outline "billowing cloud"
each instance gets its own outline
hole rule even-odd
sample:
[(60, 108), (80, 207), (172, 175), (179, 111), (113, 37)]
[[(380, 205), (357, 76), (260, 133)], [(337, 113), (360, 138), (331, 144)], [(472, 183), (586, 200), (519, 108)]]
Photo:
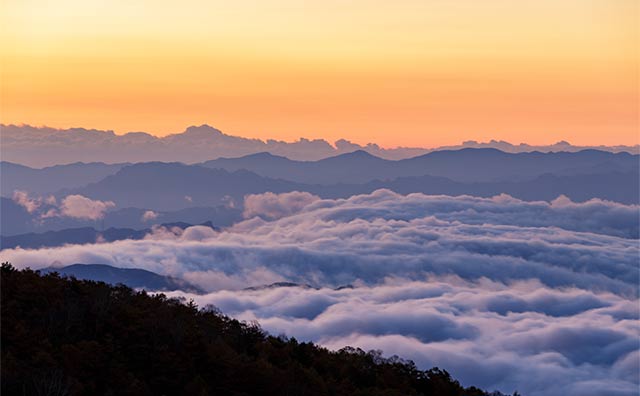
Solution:
[(61, 201), (60, 210), (60, 214), (63, 216), (81, 219), (96, 220), (103, 218), (106, 211), (116, 206), (112, 201), (103, 201), (90, 199), (81, 195), (68, 195)]
[(508, 285), (490, 281), (468, 282), (456, 277), (434, 277), (420, 281), (390, 278), (383, 284), (342, 289), (276, 288), (236, 291), (224, 290), (201, 296), (175, 292), (168, 295), (192, 298), (201, 306), (212, 304), (228, 314), (246, 320), (257, 320), (273, 334), (285, 334), (304, 340), (312, 340), (335, 349), (348, 345), (357, 345), (366, 349), (381, 349), (388, 355), (396, 354), (413, 360), (421, 367), (444, 367), (466, 383), (510, 392), (517, 390), (526, 395), (589, 395), (618, 394), (633, 395), (637, 390), (637, 368), (639, 328), (637, 304), (613, 293), (596, 293), (574, 288), (558, 290), (546, 287), (535, 281), (514, 282)]
[(158, 215), (156, 212), (149, 210), (148, 210), (144, 212), (141, 218), (141, 221), (146, 222), (152, 221), (156, 219), (157, 219)]
[(244, 208), (243, 217), (248, 218), (259, 216), (269, 219), (277, 219), (297, 213), (305, 207), (314, 202), (320, 200), (318, 196), (305, 192), (294, 191), (286, 193), (276, 194), (270, 192), (259, 194), (251, 194), (246, 196), (244, 202)]
[[(144, 240), (32, 250), (3, 250), (0, 257), (22, 267), (41, 268), (56, 260), (62, 263), (104, 263), (122, 267), (137, 267), (184, 278), (210, 292), (196, 297), (179, 292), (172, 295), (192, 297), (201, 305), (214, 304), (224, 312), (247, 320), (257, 319), (267, 330), (317, 342), (332, 348), (352, 345), (414, 359), (420, 367), (443, 366), (465, 384), (529, 395), (637, 395), (640, 326), (638, 300), (640, 280), (638, 230), (639, 207), (597, 200), (576, 204), (562, 197), (552, 202), (524, 202), (505, 195), (492, 198), (431, 196), (421, 194), (399, 195), (384, 189), (370, 194), (335, 200), (314, 200), (285, 216), (252, 217), (220, 233), (206, 227), (191, 227), (180, 233), (158, 227)], [(284, 280), (311, 287), (259, 287)], [(278, 205), (265, 205), (257, 198), (264, 214)], [(285, 197), (273, 196), (267, 202), (287, 202)]]

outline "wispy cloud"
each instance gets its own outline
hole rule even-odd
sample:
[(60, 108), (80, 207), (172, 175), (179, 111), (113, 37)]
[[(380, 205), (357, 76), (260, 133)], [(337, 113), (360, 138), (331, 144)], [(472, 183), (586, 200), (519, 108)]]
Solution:
[(24, 208), (28, 213), (32, 213), (36, 211), (42, 204), (42, 200), (37, 198), (30, 198), (27, 192), (23, 191), (16, 190), (13, 194), (13, 201)]
[(37, 215), (37, 219), (43, 219), (55, 217), (66, 217), (78, 219), (93, 220), (98, 220), (104, 217), (105, 213), (116, 206), (114, 202), (110, 201), (93, 200), (81, 195), (68, 195), (61, 200), (59, 206), (55, 197), (51, 196), (45, 198), (39, 197), (33, 198), (23, 191), (15, 191), (13, 195), (13, 201), (26, 209), (28, 213)]

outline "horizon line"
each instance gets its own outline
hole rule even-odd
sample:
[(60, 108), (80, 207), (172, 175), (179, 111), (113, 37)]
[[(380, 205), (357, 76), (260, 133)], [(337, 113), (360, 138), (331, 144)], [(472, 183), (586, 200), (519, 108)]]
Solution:
[(453, 148), (470, 144), (484, 145), (499, 144), (506, 144), (515, 147), (543, 147), (562, 146), (586, 148), (618, 148), (622, 147), (635, 148), (640, 148), (640, 142), (632, 145), (622, 143), (613, 145), (600, 144), (596, 145), (576, 145), (564, 139), (561, 139), (552, 143), (546, 143), (540, 144), (523, 142), (515, 143), (510, 141), (493, 139), (487, 141), (473, 140), (464, 140), (458, 143), (445, 145), (427, 147), (423, 146), (383, 146), (375, 142), (358, 143), (346, 138), (342, 138), (332, 141), (325, 138), (308, 138), (300, 135), (296, 140), (284, 140), (272, 138), (257, 138), (244, 136), (240, 134), (227, 133), (220, 129), (207, 123), (198, 125), (194, 124), (189, 125), (182, 131), (159, 135), (146, 131), (137, 131), (117, 132), (112, 129), (105, 129), (77, 126), (64, 127), (60, 128), (46, 125), (34, 125), (27, 123), (6, 123), (0, 122), (0, 133), (6, 127), (22, 128), (26, 127), (41, 130), (47, 129), (62, 132), (77, 130), (91, 131), (103, 133), (109, 133), (115, 136), (122, 137), (131, 134), (145, 134), (151, 137), (162, 140), (169, 137), (186, 134), (190, 128), (207, 128), (215, 130), (226, 136), (250, 140), (257, 140), (266, 144), (271, 141), (281, 143), (292, 144), (304, 141), (321, 141), (326, 143), (335, 149), (338, 149), (337, 142), (343, 142), (353, 144), (365, 148), (368, 146), (373, 146), (383, 150), (413, 149), (422, 150), (436, 150), (440, 149)]

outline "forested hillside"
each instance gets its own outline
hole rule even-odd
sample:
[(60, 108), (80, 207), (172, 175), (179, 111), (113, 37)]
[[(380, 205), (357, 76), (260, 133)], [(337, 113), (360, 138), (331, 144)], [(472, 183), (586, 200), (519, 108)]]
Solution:
[(55, 273), (45, 275), (29, 270), (20, 271), (5, 262), (1, 269), (2, 322), (2, 393), (8, 395), (179, 395), (487, 395), (484, 391), (474, 388), (464, 388), (445, 371), (436, 368), (422, 372), (412, 363), (396, 357), (384, 359), (379, 351), (366, 352), (349, 346), (335, 353), (311, 343), (301, 343), (292, 338), (269, 336), (256, 324), (246, 324), (224, 316), (212, 307), (198, 308), (194, 303), (170, 299), (161, 294), (152, 295), (122, 286), (111, 286), (104, 283), (64, 278)]

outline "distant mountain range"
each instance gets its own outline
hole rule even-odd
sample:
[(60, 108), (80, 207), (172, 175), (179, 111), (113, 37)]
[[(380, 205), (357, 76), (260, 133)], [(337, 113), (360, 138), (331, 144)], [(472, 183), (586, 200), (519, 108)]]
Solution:
[[(467, 181), (458, 181), (447, 177), (430, 175), (424, 170), (421, 176), (405, 176), (392, 178), (393, 171), (383, 167), (381, 172), (387, 172), (388, 178), (359, 183), (312, 184), (265, 177), (246, 170), (227, 171), (223, 169), (210, 169), (199, 166), (178, 164), (152, 163), (139, 164), (125, 167), (116, 174), (78, 189), (58, 192), (60, 196), (72, 193), (82, 195), (93, 199), (114, 201), (118, 207), (146, 207), (155, 210), (169, 211), (183, 209), (190, 206), (217, 206), (231, 201), (237, 206), (242, 205), (244, 195), (268, 192), (280, 193), (294, 191), (306, 191), (324, 198), (344, 198), (357, 194), (366, 194), (381, 188), (386, 188), (402, 193), (422, 192), (428, 194), (490, 196), (505, 193), (524, 200), (551, 200), (563, 194), (576, 201), (600, 198), (625, 203), (639, 203), (639, 184), (637, 171), (605, 171), (601, 173), (557, 175), (552, 173), (539, 174), (525, 164), (519, 168), (518, 163), (491, 163), (487, 165), (489, 174), (503, 175), (505, 180), (507, 173), (516, 172), (511, 181), (473, 181), (473, 175), (480, 173), (482, 160), (469, 161), (467, 175), (463, 174), (467, 168), (456, 163), (448, 167), (445, 160), (440, 167), (423, 167), (438, 173), (453, 174)], [(352, 164), (347, 161), (333, 169), (337, 172), (344, 168), (344, 175), (337, 178), (355, 180), (359, 177), (365, 180), (375, 177), (376, 171), (368, 172), (366, 164), (371, 161), (368, 155), (364, 159), (365, 164), (361, 165), (359, 157)], [(328, 179), (321, 170), (315, 174), (309, 171), (310, 182)], [(418, 173), (419, 162), (408, 165), (402, 164), (410, 175)], [(564, 166), (561, 173), (570, 173)]]
[[(562, 194), (577, 202), (598, 198), (629, 204), (640, 204), (640, 180), (638, 172), (623, 172), (613, 171), (591, 174), (559, 175), (547, 173), (525, 181), (461, 182), (442, 177), (429, 175), (400, 177), (389, 180), (374, 180), (366, 183), (352, 184), (342, 183), (327, 185), (298, 183), (263, 177), (245, 170), (231, 172), (181, 164), (147, 163), (124, 167), (116, 174), (82, 188), (56, 193), (61, 196), (68, 193), (79, 194), (97, 200), (110, 200), (116, 203), (116, 210), (107, 212), (104, 219), (96, 221), (60, 217), (42, 218), (36, 213), (30, 213), (22, 206), (8, 198), (0, 198), (0, 215), (1, 248), (59, 246), (65, 243), (94, 243), (99, 239), (109, 241), (124, 239), (139, 239), (149, 232), (151, 223), (184, 228), (192, 224), (202, 224), (213, 227), (226, 227), (242, 219), (244, 194), (272, 192), (306, 191), (324, 198), (344, 198), (359, 194), (368, 194), (379, 189), (388, 189), (402, 194), (421, 193), (436, 195), (467, 195), (490, 197), (504, 193), (523, 200), (553, 200)], [(148, 209), (153, 209), (154, 218), (146, 221), (144, 216)]]
[(99, 281), (111, 284), (123, 284), (129, 287), (139, 289), (144, 289), (150, 291), (169, 291), (180, 290), (195, 293), (204, 293), (201, 289), (181, 279), (173, 277), (160, 275), (153, 272), (141, 269), (137, 269), (119, 268), (103, 264), (74, 264), (69, 266), (59, 267), (50, 267), (40, 270), (41, 273), (45, 273), (56, 272), (62, 275), (72, 276), (78, 279)]
[(0, 179), (0, 189), (3, 195), (8, 196), (15, 190), (22, 190), (37, 194), (43, 194), (60, 190), (80, 187), (90, 183), (99, 181), (104, 178), (115, 173), (127, 164), (83, 163), (75, 163), (64, 165), (57, 165), (40, 169), (33, 168), (5, 161), (1, 161), (0, 168), (2, 173)]
[[(361, 150), (316, 161), (298, 161), (267, 153), (213, 160), (194, 165), (179, 163), (152, 162), (129, 164), (78, 163), (41, 169), (35, 169), (7, 162), (0, 163), (2, 199), (0, 203), (0, 231), (3, 236), (84, 227), (146, 229), (152, 224), (168, 223), (180, 221), (195, 224), (211, 221), (217, 226), (227, 226), (242, 218), (244, 197), (248, 194), (306, 191), (324, 198), (341, 198), (385, 188), (404, 194), (419, 192), (428, 194), (490, 196), (505, 193), (524, 200), (551, 200), (563, 194), (576, 201), (598, 198), (629, 204), (640, 204), (639, 155), (592, 150), (552, 153), (507, 153), (494, 149), (464, 149), (439, 151), (397, 161), (380, 158)], [(65, 196), (77, 195), (114, 204), (100, 221), (57, 216), (44, 216), (40, 213), (29, 213), (26, 207), (11, 199), (15, 190), (24, 190), (34, 197), (41, 197), (42, 208), (46, 206), (43, 199), (52, 193), (59, 205)]]
[(236, 158), (222, 158), (205, 162), (200, 165), (210, 168), (216, 168), (234, 171), (244, 169), (258, 174), (262, 176), (310, 184), (364, 183), (374, 180), (388, 180), (400, 177), (431, 175), (463, 182), (523, 181), (548, 173), (564, 176), (587, 174), (603, 174), (613, 172), (625, 173), (638, 171), (640, 156), (627, 153), (613, 153), (596, 150), (585, 150), (578, 152), (540, 153), (508, 153), (495, 149), (462, 149), (438, 151), (407, 159), (395, 161), (379, 158), (361, 150), (317, 161), (297, 161), (266, 153), (262, 153)]
[[(585, 150), (578, 152), (543, 153), (537, 152), (512, 154), (494, 149), (463, 149), (438, 151), (407, 159), (395, 161), (383, 159), (360, 150), (316, 161), (297, 161), (265, 152), (234, 158), (221, 158), (200, 163), (202, 167), (225, 170), (231, 172), (247, 170), (264, 177), (308, 184), (365, 183), (376, 179), (387, 180), (401, 177), (430, 175), (445, 177), (461, 182), (520, 181), (529, 179), (548, 173), (564, 176), (584, 174), (603, 174), (613, 172), (625, 173), (638, 171), (640, 156), (626, 153), (613, 153), (596, 150)], [(133, 164), (76, 163), (37, 169), (3, 161), (0, 163), (2, 196), (8, 196), (15, 190), (23, 190), (35, 193), (42, 193), (82, 187), (90, 183), (95, 183)], [(176, 164), (156, 163), (134, 163), (135, 168), (140, 172), (149, 167), (177, 168)], [(128, 175), (133, 178), (137, 176), (129, 168)]]
[(241, 203), (245, 194), (260, 193), (269, 191), (276, 193), (308, 189), (304, 184), (283, 180), (266, 178), (246, 170), (228, 171), (220, 169), (210, 169), (199, 166), (176, 163), (151, 162), (132, 165), (123, 168), (115, 174), (81, 188), (59, 191), (55, 195), (79, 194), (94, 199), (114, 201), (118, 207), (133, 207), (167, 211), (177, 210), (195, 206), (217, 206), (229, 202)]
[(295, 160), (312, 161), (360, 150), (382, 158), (394, 160), (410, 158), (435, 151), (469, 148), (494, 148), (506, 152), (557, 152), (561, 151), (572, 152), (588, 149), (597, 149), (602, 151), (640, 153), (640, 146), (600, 146), (596, 147), (574, 146), (566, 142), (545, 146), (538, 146), (523, 144), (515, 145), (502, 141), (492, 141), (485, 143), (469, 141), (459, 145), (436, 148), (398, 148), (386, 149), (374, 144), (359, 145), (344, 139), (331, 143), (321, 139), (311, 140), (302, 138), (295, 142), (252, 139), (228, 135), (208, 125), (192, 126), (182, 132), (159, 138), (143, 132), (133, 132), (118, 136), (111, 131), (91, 130), (81, 128), (61, 129), (23, 125), (0, 125), (0, 140), (3, 160), (35, 167), (41, 167), (78, 162), (103, 162), (107, 163), (146, 162), (154, 161), (195, 163), (221, 157), (236, 157), (263, 152), (267, 152)]

